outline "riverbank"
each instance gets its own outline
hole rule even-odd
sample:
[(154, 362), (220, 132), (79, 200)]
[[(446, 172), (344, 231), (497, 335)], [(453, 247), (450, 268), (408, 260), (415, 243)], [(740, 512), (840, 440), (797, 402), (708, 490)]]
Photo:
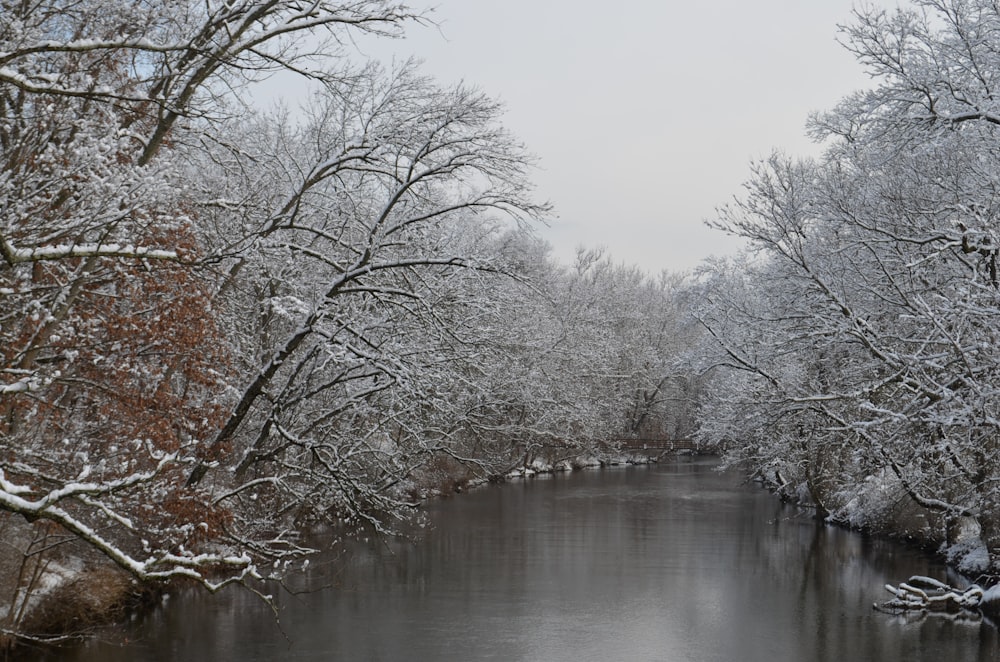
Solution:
[(625, 453), (611, 452), (589, 453), (574, 457), (557, 459), (536, 457), (526, 462), (520, 462), (501, 473), (488, 476), (474, 476), (466, 472), (447, 474), (443, 479), (439, 476), (425, 476), (423, 483), (412, 490), (412, 494), (421, 501), (448, 496), (493, 483), (529, 478), (536, 475), (547, 475), (613, 466), (656, 464), (666, 453), (651, 454), (629, 452)]
[[(959, 585), (958, 590), (981, 589), (984, 594), (981, 603), (971, 606), (970, 610), (980, 613), (995, 627), (1000, 628), (1000, 576), (991, 562), (992, 556), (982, 535), (982, 530), (978, 522), (970, 516), (956, 517), (948, 526), (942, 523), (935, 527), (906, 497), (895, 505), (896, 512), (886, 516), (880, 525), (872, 524), (849, 506), (834, 512), (827, 512), (812, 502), (808, 491), (800, 491), (794, 498), (758, 476), (754, 481), (781, 501), (814, 512), (817, 520), (860, 534), (888, 540), (917, 549), (934, 557), (948, 568), (951, 582)], [(907, 578), (900, 577), (893, 581), (902, 582)]]
[(31, 522), (14, 513), (2, 513), (0, 517), (0, 537), (4, 551), (0, 558), (0, 613), (5, 615), (0, 622), (0, 659), (29, 657), (40, 647), (82, 639), (99, 627), (126, 620), (134, 612), (145, 608), (159, 596), (159, 587), (142, 584), (106, 558), (74, 538), (63, 536), (44, 520)]

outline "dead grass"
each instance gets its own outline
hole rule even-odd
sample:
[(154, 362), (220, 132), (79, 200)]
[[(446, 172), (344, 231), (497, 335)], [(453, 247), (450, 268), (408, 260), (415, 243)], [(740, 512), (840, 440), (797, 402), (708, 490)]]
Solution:
[(124, 616), (126, 609), (136, 601), (139, 592), (136, 585), (124, 571), (109, 565), (101, 565), (86, 569), (70, 581), (61, 584), (39, 598), (29, 611), (22, 625), (22, 631), (34, 636), (58, 636), (81, 632), (96, 626), (119, 620)]

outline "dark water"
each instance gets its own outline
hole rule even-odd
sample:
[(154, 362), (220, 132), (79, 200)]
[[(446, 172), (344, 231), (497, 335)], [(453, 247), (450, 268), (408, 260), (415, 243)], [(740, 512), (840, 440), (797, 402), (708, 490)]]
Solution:
[(377, 545), (313, 566), (308, 582), (331, 589), (281, 597), (280, 628), (269, 609), (243, 593), (176, 595), (124, 634), (130, 643), (125, 648), (94, 641), (62, 659), (95, 661), (354, 660), (725, 661), (963, 661), (1000, 659), (997, 630), (983, 622), (933, 617), (915, 621), (874, 612), (870, 605), (887, 597), (881, 587), (921, 573), (946, 579), (945, 570), (916, 551), (820, 525), (731, 473), (717, 473), (711, 460), (683, 458), (656, 466), (597, 470), (490, 487), (431, 505), (432, 528), (420, 542)]

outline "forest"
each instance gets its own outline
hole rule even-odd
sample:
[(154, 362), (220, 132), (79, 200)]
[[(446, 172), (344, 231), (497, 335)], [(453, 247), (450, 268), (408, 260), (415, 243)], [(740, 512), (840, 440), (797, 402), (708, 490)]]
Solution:
[[(76, 636), (98, 616), (115, 618), (142, 594), (170, 582), (191, 582), (213, 592), (232, 583), (256, 591), (314, 552), (301, 534), (316, 524), (386, 536), (417, 515), (423, 498), (477, 480), (499, 480), (516, 468), (602, 455), (623, 439), (689, 439), (741, 466), (782, 497), (813, 507), (819, 518), (930, 544), (971, 576), (995, 573), (1000, 549), (998, 426), (1000, 283), (994, 220), (1000, 213), (997, 86), (1000, 81), (1000, 8), (985, 0), (916, 0), (894, 12), (860, 7), (842, 30), (842, 42), (872, 77), (873, 86), (810, 118), (809, 131), (825, 148), (819, 159), (776, 154), (752, 166), (745, 188), (712, 224), (749, 242), (747, 251), (685, 273), (648, 274), (596, 249), (581, 248), (572, 264), (559, 264), (534, 231), (553, 211), (532, 195), (533, 155), (502, 126), (503, 106), (476, 88), (431, 80), (415, 61), (383, 66), (358, 57), (350, 44), (360, 34), (392, 38), (428, 17), (392, 0), (0, 0), (0, 546), (0, 647)], [(254, 86), (279, 72), (304, 78), (314, 93), (300, 113), (252, 104)]]

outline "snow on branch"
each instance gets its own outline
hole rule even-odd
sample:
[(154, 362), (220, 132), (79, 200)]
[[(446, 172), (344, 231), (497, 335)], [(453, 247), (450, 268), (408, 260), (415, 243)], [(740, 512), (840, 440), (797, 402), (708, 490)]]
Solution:
[(0, 384), (0, 395), (11, 395), (31, 392), (36, 391), (44, 386), (45, 382), (34, 375), (30, 375), (22, 378), (12, 383), (6, 384)]
[(177, 251), (158, 249), (130, 244), (104, 243), (78, 244), (67, 244), (29, 248), (18, 248), (0, 240), (0, 253), (5, 261), (11, 265), (22, 263), (85, 257), (112, 257), (180, 261)]
[(984, 590), (977, 585), (973, 584), (963, 590), (954, 587), (929, 577), (915, 576), (896, 587), (886, 584), (885, 589), (894, 596), (890, 601), (873, 605), (876, 610), (892, 613), (904, 611), (932, 611), (953, 612), (978, 609), (982, 602), (985, 594)]
[[(139, 559), (89, 525), (70, 510), (62, 507), (61, 503), (77, 501), (94, 507), (129, 530), (133, 529), (131, 520), (112, 511), (108, 505), (97, 501), (98, 497), (110, 495), (132, 486), (151, 481), (177, 460), (177, 454), (153, 453), (158, 461), (154, 468), (136, 473), (122, 479), (100, 483), (92, 482), (71, 482), (33, 499), (34, 489), (7, 479), (4, 471), (0, 468), (0, 509), (21, 514), (27, 517), (46, 519), (60, 525), (66, 530), (90, 545), (137, 578), (145, 580), (161, 580), (177, 577), (188, 577), (214, 591), (228, 584), (251, 578), (260, 578), (250, 556), (245, 553), (239, 554), (213, 553), (191, 554), (181, 548), (179, 552), (162, 551), (152, 553), (145, 559)], [(207, 572), (225, 567), (230, 570), (217, 581), (208, 578)]]
[(0, 82), (6, 83), (32, 94), (48, 94), (91, 99), (101, 98), (128, 101), (144, 101), (141, 97), (118, 93), (106, 86), (92, 87), (67, 87), (54, 84), (48, 77), (28, 76), (8, 67), (0, 67)]
[(159, 43), (144, 37), (136, 39), (123, 37), (116, 39), (80, 39), (68, 41), (57, 41), (51, 40), (41, 41), (32, 45), (5, 52), (0, 52), (0, 63), (5, 63), (21, 57), (40, 53), (53, 52), (83, 52), (99, 50), (137, 50), (157, 52), (183, 51), (190, 49), (190, 44), (185, 42), (169, 43)]

